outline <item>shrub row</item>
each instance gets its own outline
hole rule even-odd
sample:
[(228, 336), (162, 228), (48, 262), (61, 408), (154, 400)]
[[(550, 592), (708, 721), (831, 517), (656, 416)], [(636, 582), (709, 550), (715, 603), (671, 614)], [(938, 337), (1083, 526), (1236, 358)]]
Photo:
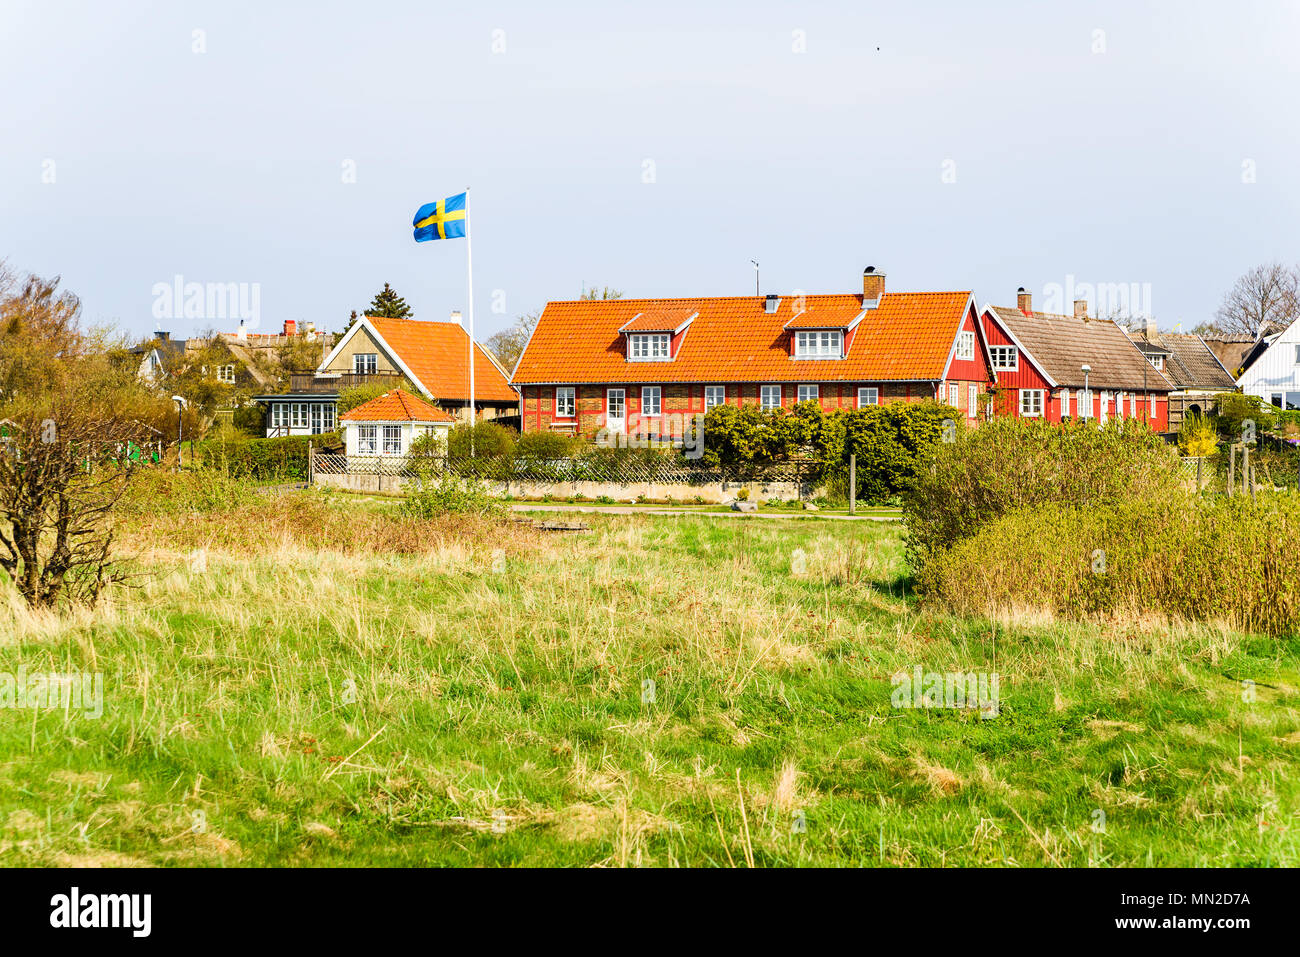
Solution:
[(1043, 611), (1077, 617), (1156, 615), (1175, 620), (1221, 622), (1235, 629), (1280, 636), (1300, 634), (1300, 493), (1290, 492), (1265, 495), (1254, 501), (1246, 497), (1208, 499), (1182, 495), (1167, 501), (1142, 500), (1086, 505), (1040, 504), (1002, 515), (956, 543), (927, 557), (916, 578), (925, 601), (961, 615)]
[(207, 468), (235, 478), (246, 478), (258, 481), (305, 481), (308, 476), (308, 450), (313, 444), (316, 449), (340, 444), (340, 433), (272, 438), (256, 438), (227, 433), (223, 436), (204, 440), (195, 447), (200, 463)]

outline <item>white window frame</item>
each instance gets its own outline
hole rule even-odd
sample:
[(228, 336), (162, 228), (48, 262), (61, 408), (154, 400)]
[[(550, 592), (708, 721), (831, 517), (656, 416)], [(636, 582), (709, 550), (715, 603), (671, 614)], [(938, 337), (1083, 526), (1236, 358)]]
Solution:
[[(782, 386), (779, 384), (766, 384), (760, 386), (760, 407), (765, 410), (778, 409), (783, 406), (783, 401)], [(770, 390), (775, 390), (775, 402), (773, 405), (769, 400)]]
[(969, 383), (967, 388), (968, 410), (968, 418), (974, 418), (977, 416), (978, 404), (978, 385), (974, 383)]
[(640, 414), (644, 417), (657, 417), (662, 415), (662, 390), (660, 386), (643, 386), (641, 390), (641, 397)]
[[(1045, 389), (1019, 389), (1019, 408), (1021, 417), (1042, 417), (1045, 397)], [(1026, 409), (1027, 399), (1030, 408)], [(1032, 408), (1036, 404), (1036, 409)]]
[(1164, 356), (1154, 355), (1149, 357), (1149, 361), (1156, 370), (1163, 370), (1164, 360)]
[(1019, 351), (1016, 345), (992, 345), (990, 349), (992, 368), (996, 371), (1018, 371), (1018, 361)]
[(403, 433), (403, 426), (386, 424), (381, 427), (381, 454), (398, 456), (402, 455)]
[(972, 331), (962, 331), (958, 334), (956, 350), (954, 358), (958, 360), (973, 360), (975, 357), (975, 333)]
[(667, 333), (630, 333), (628, 337), (628, 360), (633, 361), (669, 361), (671, 357), (671, 335)]
[(948, 404), (955, 408), (960, 408), (960, 387), (959, 383), (953, 382), (948, 385)]
[(1295, 343), (1295, 354), (1296, 364), (1300, 365), (1300, 343)]
[(857, 407), (862, 408), (866, 406), (873, 406), (879, 404), (879, 391), (878, 387), (858, 387), (857, 392)]
[(357, 425), (357, 455), (373, 455), (378, 454), (379, 445), (378, 432), (378, 425)]
[(323, 430), (328, 433), (334, 431), (336, 427), (335, 418), (335, 406), (331, 403), (323, 403)]
[(1148, 393), (1149, 403), (1149, 408), (1148, 415), (1149, 419), (1154, 419), (1156, 414), (1156, 398), (1155, 393)]
[(1137, 418), (1137, 393), (1130, 393), (1129, 400), (1130, 398), (1130, 418)]
[[(799, 384), (797, 387), (797, 401), (802, 402), (807, 401), (820, 402), (819, 388), (819, 384)], [(810, 389), (812, 394), (806, 394)]]
[(1070, 416), (1070, 408), (1071, 390), (1067, 388), (1059, 390), (1058, 396), (1060, 404), (1060, 417), (1064, 419)]
[(843, 341), (843, 330), (795, 330), (795, 359), (838, 359), (842, 357)]
[(705, 410), (706, 412), (718, 405), (725, 405), (726, 399), (726, 390), (725, 385), (707, 385), (705, 388)]
[(555, 406), (554, 417), (569, 419), (576, 417), (576, 388), (572, 386), (561, 386), (555, 388)]
[(353, 356), (353, 374), (358, 375), (373, 375), (378, 373), (378, 357), (377, 353), (355, 353)]
[(291, 406), (291, 417), (290, 428), (310, 428), (310, 422), (309, 403), (293, 403)]

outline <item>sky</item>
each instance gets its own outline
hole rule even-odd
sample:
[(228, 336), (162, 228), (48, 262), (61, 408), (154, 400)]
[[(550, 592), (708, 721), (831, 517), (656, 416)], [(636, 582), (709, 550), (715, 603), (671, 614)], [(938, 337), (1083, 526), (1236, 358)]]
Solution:
[(237, 325), (207, 310), (189, 317), (160, 291), (174, 283), (243, 284), (245, 310), (259, 331), (278, 331), (286, 318), (336, 331), (388, 281), (423, 320), (468, 310), (465, 241), (413, 242), (410, 221), (419, 205), (469, 189), (476, 333), (481, 340), (550, 300), (577, 298), (586, 286), (612, 286), (633, 297), (752, 295), (757, 259), (764, 294), (860, 292), (864, 266), (885, 270), (889, 291), (973, 289), (979, 303), (1010, 304), (1022, 284), (1042, 303), (1095, 287), (1132, 290), (1132, 312), (1153, 314), (1163, 329), (1208, 320), (1237, 275), (1264, 261), (1300, 262), (1299, 2), (851, 2), (458, 3), (414, 2), (87, 2), (0, 0), (0, 256), (12, 269), (62, 278), (92, 324), (114, 323), (137, 338), (165, 328), (178, 337)]

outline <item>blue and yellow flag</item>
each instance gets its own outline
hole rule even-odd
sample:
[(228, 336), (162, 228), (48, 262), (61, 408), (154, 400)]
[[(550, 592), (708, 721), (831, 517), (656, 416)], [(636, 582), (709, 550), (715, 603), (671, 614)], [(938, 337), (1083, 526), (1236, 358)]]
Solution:
[(443, 200), (422, 205), (415, 215), (413, 222), (415, 241), (420, 242), (451, 238), (464, 238), (467, 232), (466, 193), (462, 193)]

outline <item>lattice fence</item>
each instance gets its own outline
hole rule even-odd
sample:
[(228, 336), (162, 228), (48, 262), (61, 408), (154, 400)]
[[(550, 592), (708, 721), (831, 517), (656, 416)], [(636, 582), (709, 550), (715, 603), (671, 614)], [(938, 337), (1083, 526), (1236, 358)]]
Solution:
[(532, 482), (551, 483), (584, 481), (618, 484), (656, 483), (697, 485), (718, 482), (811, 482), (817, 473), (816, 462), (789, 461), (742, 468), (724, 469), (712, 468), (665, 456), (662, 460), (605, 458), (542, 460), (511, 457), (489, 458), (414, 458), (403, 456), (348, 456), (315, 452), (314, 469), (317, 474), (362, 474), (411, 477), (424, 473), (433, 475), (450, 474), (466, 478), (506, 482)]

